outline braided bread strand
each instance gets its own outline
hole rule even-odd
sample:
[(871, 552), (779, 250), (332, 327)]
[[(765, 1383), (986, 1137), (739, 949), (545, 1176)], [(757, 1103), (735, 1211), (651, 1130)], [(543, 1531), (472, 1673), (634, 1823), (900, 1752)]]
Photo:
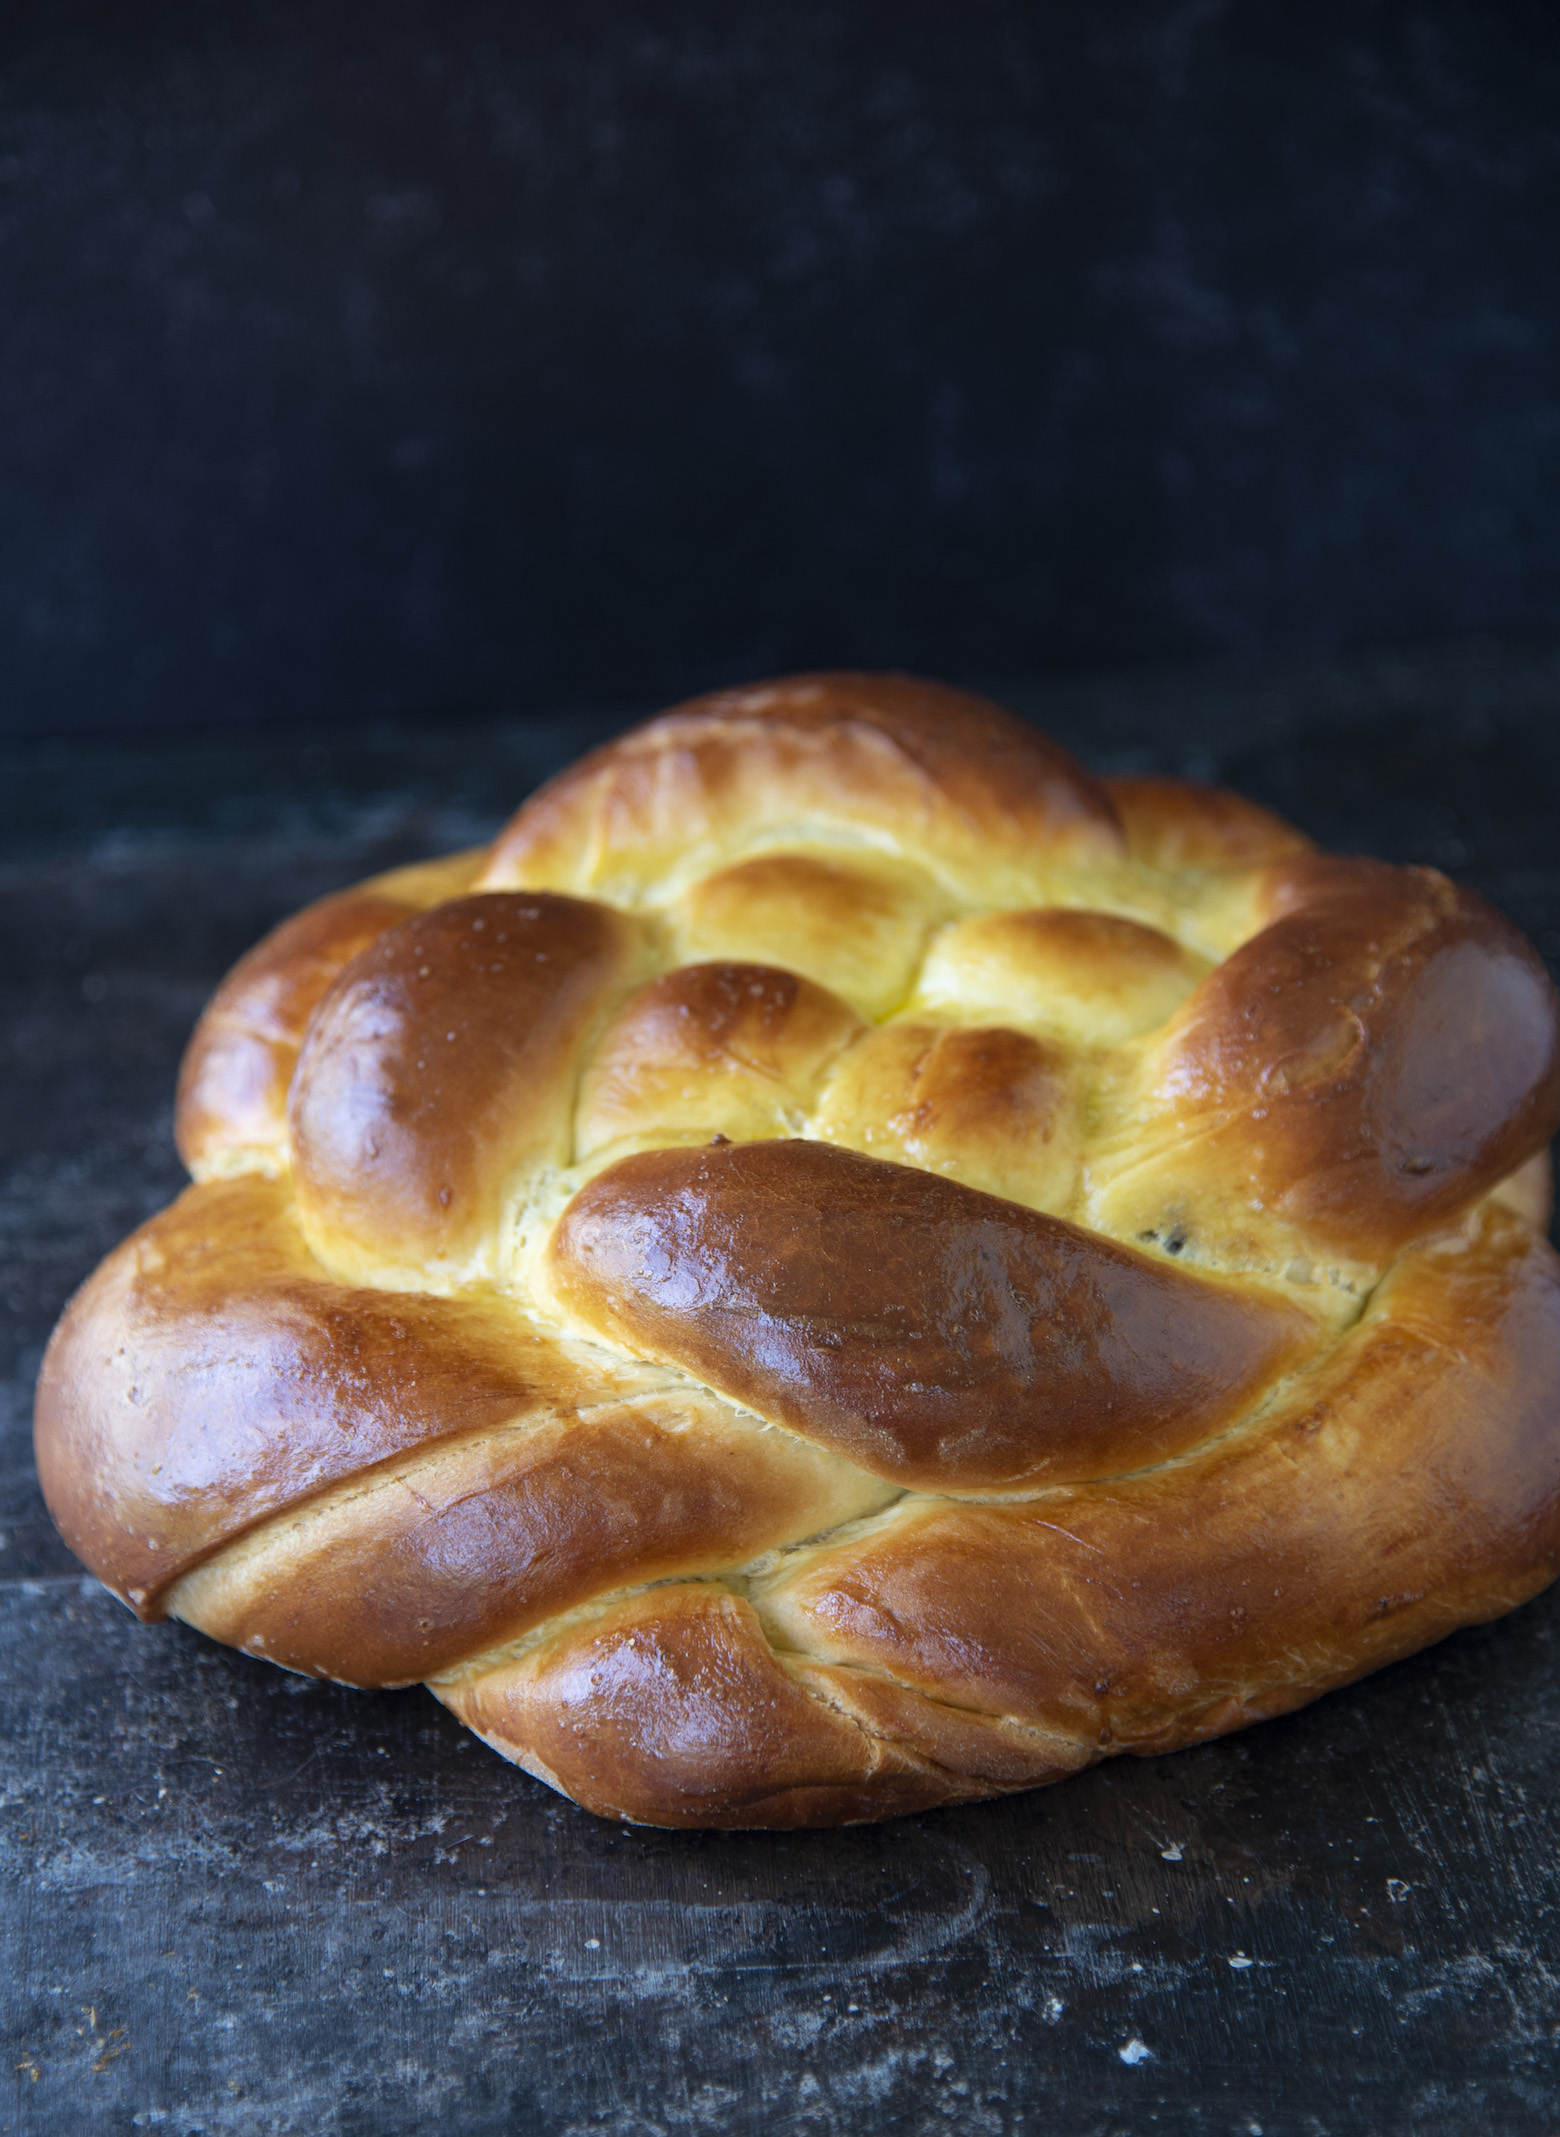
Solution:
[(109, 1257), (62, 1317), (40, 1375), (36, 1445), (46, 1497), (71, 1547), (143, 1617), (174, 1616), (288, 1667), (367, 1686), (422, 1681), (495, 1748), (596, 1811), (657, 1824), (794, 1826), (871, 1818), (1038, 1784), (1117, 1751), (1163, 1751), (1278, 1712), (1532, 1594), (1560, 1570), (1560, 1264), (1547, 1245), (1547, 1142), (1560, 1118), (1560, 1014), (1543, 966), (1501, 915), (1436, 874), (1326, 856), (1253, 804), (1168, 780), (1094, 781), (1059, 749), (984, 701), (905, 679), (834, 675), (717, 694), (600, 750), (528, 802), (490, 851), (400, 872), (308, 908), (235, 967), (195, 1031), (180, 1079), (179, 1145), (198, 1183)]

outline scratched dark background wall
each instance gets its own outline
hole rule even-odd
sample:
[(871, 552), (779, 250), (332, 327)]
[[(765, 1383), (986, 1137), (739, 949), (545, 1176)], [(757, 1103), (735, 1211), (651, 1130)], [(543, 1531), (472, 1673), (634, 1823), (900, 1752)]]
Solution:
[(858, 662), (1000, 677), (1228, 653), (1271, 656), (1418, 639), (1550, 633), (1560, 610), (1560, 14), (1513, 0), (1157, 0), (786, 0), (229, 0), (13, 0), (0, 14), (0, 720), (12, 731), (158, 721), (413, 715), (645, 700), (795, 664)]

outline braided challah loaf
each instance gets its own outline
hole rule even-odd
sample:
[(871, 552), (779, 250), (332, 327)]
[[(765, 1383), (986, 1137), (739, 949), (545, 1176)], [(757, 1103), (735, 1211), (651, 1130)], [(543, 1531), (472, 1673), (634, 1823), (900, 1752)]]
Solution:
[(496, 1749), (597, 1812), (661, 1825), (811, 1825), (879, 1817), (1051, 1781), (1114, 1751), (1161, 1752), (1275, 1714), (1535, 1593), (1560, 1567), (1560, 1264), (1540, 1235), (1560, 1092), (1557, 997), (1531, 947), (1496, 911), (1434, 872), (1321, 855), (1273, 816), (1230, 795), (1160, 779), (1092, 780), (1059, 748), (984, 701), (910, 680), (837, 674), (731, 691), (683, 707), (589, 757), (527, 803), (489, 851), (399, 872), (306, 909), (239, 963), (196, 1029), (180, 1081), (179, 1144), (197, 1183), (109, 1258), (68, 1307), (43, 1365), (36, 1443), (47, 1500), (73, 1549), (144, 1618), (169, 1614), (286, 1667), (365, 1686), (424, 1681)]

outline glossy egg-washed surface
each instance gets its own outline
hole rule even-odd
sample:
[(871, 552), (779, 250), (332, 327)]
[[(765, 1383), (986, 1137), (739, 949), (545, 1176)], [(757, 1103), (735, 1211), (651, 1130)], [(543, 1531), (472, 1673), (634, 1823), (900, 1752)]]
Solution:
[(47, 1353), (38, 1396), (38, 1466), (72, 1548), (143, 1616), (173, 1615), (286, 1666), (368, 1686), (422, 1680), (496, 1748), (599, 1812), (668, 1825), (806, 1825), (875, 1817), (1053, 1780), (1115, 1750), (1160, 1751), (1275, 1713), (1532, 1594), (1560, 1569), (1560, 1264), (1540, 1235), (1560, 1092), (1558, 1004), (1534, 951), (1499, 913), (1435, 873), (1331, 856), (1237, 796), (1157, 779), (1101, 781), (998, 707), (924, 682), (854, 675), (801, 678), (698, 700), (595, 754), (534, 796), (489, 850), (398, 872), (300, 913), (236, 966), (197, 1027), (180, 1077), (179, 1142), (197, 1184), (111, 1256), (72, 1302)]

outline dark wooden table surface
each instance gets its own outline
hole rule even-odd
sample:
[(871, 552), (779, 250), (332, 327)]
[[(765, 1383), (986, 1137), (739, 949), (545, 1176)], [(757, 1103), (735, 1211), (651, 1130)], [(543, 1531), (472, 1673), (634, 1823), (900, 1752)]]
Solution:
[[(542, 772), (615, 723), (606, 716), (478, 729), (263, 732), (12, 747), (0, 768), (0, 912), (6, 1101), (0, 1123), (3, 1748), (3, 2123), (25, 2133), (384, 2133), (820, 2137), (868, 2132), (1229, 2133), (1229, 2137), (1553, 2137), (1560, 2126), (1559, 1592), (1284, 1721), (1170, 1759), (1116, 1762), (1050, 1792), (874, 1828), (807, 1836), (653, 1834), (602, 1824), (488, 1754), (422, 1692), (362, 1695), (286, 1676), (175, 1627), (141, 1628), (71, 1563), (42, 1510), (29, 1464), (31, 1381), (55, 1313), (101, 1253), (180, 1184), (168, 1128), (175, 1059), (206, 991), (235, 954), (297, 902), (378, 867), (485, 835)], [(1168, 676), (1023, 692), (1022, 702), (1099, 765), (1182, 769), (1244, 785), (1334, 844), (1438, 863), (1484, 890), (1560, 956), (1560, 654), (1544, 648), (1382, 658), (1303, 672)]]

